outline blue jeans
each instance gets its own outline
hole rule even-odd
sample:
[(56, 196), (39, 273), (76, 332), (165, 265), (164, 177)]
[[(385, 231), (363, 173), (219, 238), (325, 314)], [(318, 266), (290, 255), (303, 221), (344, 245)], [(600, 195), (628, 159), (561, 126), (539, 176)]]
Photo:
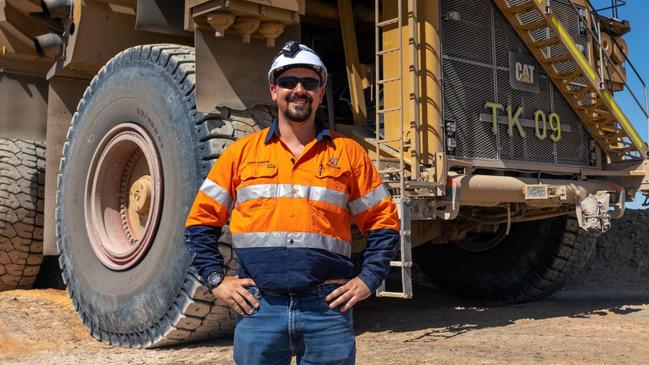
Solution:
[(340, 285), (334, 284), (321, 285), (307, 293), (276, 293), (264, 291), (260, 293), (256, 286), (248, 289), (253, 295), (259, 298), (260, 307), (253, 314), (239, 317), (235, 328), (234, 341), (234, 360), (238, 365), (279, 364), (289, 364), (292, 356), (296, 355), (298, 364), (354, 364), (356, 351), (351, 310), (343, 313), (336, 309), (330, 309), (324, 298)]

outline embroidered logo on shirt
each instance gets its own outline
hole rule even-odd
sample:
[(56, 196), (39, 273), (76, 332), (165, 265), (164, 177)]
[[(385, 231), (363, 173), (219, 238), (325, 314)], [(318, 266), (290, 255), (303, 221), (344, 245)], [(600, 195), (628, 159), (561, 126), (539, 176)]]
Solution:
[(337, 157), (332, 157), (328, 159), (327, 166), (334, 167), (332, 168), (337, 168), (338, 164), (338, 160), (339, 161)]

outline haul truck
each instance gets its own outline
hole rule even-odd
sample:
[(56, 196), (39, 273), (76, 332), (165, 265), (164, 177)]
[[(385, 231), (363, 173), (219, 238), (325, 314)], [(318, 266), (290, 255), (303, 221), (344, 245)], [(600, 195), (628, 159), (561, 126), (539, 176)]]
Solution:
[[(182, 0), (1, 0), (0, 5), (0, 127), (0, 213), (0, 289), (25, 288), (56, 276), (58, 268), (78, 316), (94, 338), (114, 346), (155, 347), (228, 335), (234, 326), (234, 314), (211, 296), (192, 267), (183, 242), (183, 223), (197, 191), (220, 152), (236, 139), (269, 126), (275, 111), (268, 94), (266, 70), (286, 40), (300, 40), (321, 54), (331, 73), (324, 104), (316, 112), (329, 127), (358, 141), (369, 152), (398, 205), (402, 222), (400, 252), (392, 264), (401, 275), (401, 285), (381, 287), (376, 295), (412, 298), (411, 269), (414, 262), (442, 289), (464, 298), (507, 303), (535, 300), (553, 293), (584, 264), (593, 246), (593, 237), (606, 231), (637, 193), (648, 193), (647, 145), (631, 123), (645, 123), (646, 106), (632, 93), (641, 108), (640, 119), (632, 121), (613, 95), (628, 91), (627, 78), (636, 77), (623, 37), (631, 27), (616, 17), (618, 2), (613, 1), (611, 17), (595, 10), (587, 0), (357, 0)], [(237, 267), (227, 230), (220, 243), (230, 273)], [(354, 252), (363, 251), (362, 235), (354, 235)]]

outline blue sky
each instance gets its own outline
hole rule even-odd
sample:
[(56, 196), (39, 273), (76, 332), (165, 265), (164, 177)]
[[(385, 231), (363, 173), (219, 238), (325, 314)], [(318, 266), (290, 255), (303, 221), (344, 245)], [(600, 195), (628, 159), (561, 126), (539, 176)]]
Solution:
[[(649, 1), (645, 0), (627, 0), (626, 5), (619, 8), (618, 13), (618, 18), (629, 20), (631, 27), (631, 32), (627, 34), (623, 37), (629, 46), (629, 58), (645, 82), (649, 85)], [(615, 95), (616, 100), (620, 103), (624, 112), (631, 121), (643, 140), (647, 141), (647, 122), (644, 116), (640, 111), (632, 98), (626, 93), (620, 92)], [(644, 98), (642, 86), (635, 77), (627, 65), (627, 79), (633, 91), (642, 103), (644, 103)], [(606, 7), (611, 5), (611, 0), (591, 0), (591, 2), (596, 9)], [(643, 196), (639, 194), (634, 202), (626, 205), (630, 208), (641, 208), (641, 204), (644, 200)], [(603, 15), (610, 16), (610, 10), (602, 11)]]

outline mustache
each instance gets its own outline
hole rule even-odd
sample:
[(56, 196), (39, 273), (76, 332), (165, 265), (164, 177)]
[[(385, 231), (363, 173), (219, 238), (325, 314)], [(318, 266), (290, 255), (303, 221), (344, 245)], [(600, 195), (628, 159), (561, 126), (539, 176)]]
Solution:
[(309, 103), (313, 101), (313, 99), (311, 96), (307, 95), (306, 95), (293, 94), (286, 97), (286, 101), (288, 102), (300, 100), (305, 100), (309, 102)]

